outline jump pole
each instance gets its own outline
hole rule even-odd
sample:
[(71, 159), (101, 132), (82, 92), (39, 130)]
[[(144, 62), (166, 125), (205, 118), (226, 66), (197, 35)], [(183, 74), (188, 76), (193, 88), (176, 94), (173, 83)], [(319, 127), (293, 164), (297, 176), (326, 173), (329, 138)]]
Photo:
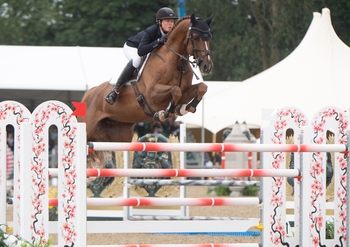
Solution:
[(177, 185), (184, 186), (257, 186), (261, 185), (259, 181), (246, 181), (224, 180), (182, 180), (160, 179), (162, 180), (154, 179), (128, 179), (128, 184), (141, 186), (150, 185), (158, 185), (162, 186), (173, 185), (179, 186)]
[(348, 150), (347, 146), (343, 144), (334, 144), (330, 145), (326, 144), (251, 144), (241, 144), (219, 143), (215, 143), (211, 144), (207, 143), (161, 143), (141, 142), (129, 143), (107, 142), (89, 142), (88, 147), (90, 152), (99, 151), (164, 151), (209, 152), (347, 152)]
[(121, 245), (89, 245), (89, 247), (259, 247), (260, 245), (256, 243), (242, 243), (230, 244), (228, 243), (214, 244), (210, 243), (212, 244), (141, 244)]
[[(87, 169), (86, 172), (87, 177), (207, 177), (211, 176), (218, 177), (291, 177), (300, 178), (300, 171), (296, 169), (282, 169), (278, 170), (274, 169), (210, 169)], [(57, 176), (57, 169), (49, 168), (49, 174), (53, 177)]]
[[(259, 198), (254, 197), (250, 198), (87, 198), (87, 205), (90, 206), (153, 206), (255, 206), (259, 205)], [(49, 206), (58, 206), (58, 198), (49, 198)]]
[[(275, 151), (278, 150), (274, 148), (273, 150), (269, 151), (265, 149), (266, 151), (259, 150), (258, 152), (273, 152), (271, 153), (278, 152), (346, 152), (348, 151), (345, 146), (345, 150), (341, 151), (340, 149), (338, 150), (331, 149), (330, 147), (335, 148), (339, 145), (335, 144), (329, 145), (316, 144), (318, 145), (306, 144), (292, 144), (292, 146), (297, 146), (290, 150), (283, 150)], [(217, 245), (211, 244), (205, 245), (207, 244), (186, 245), (180, 244), (182, 245), (115, 245), (118, 246), (157, 246), (190, 246), (194, 247), (197, 246), (260, 246), (257, 244), (221, 244)], [(306, 150), (302, 150), (303, 148), (308, 146), (312, 146), (310, 147), (315, 148), (317, 149), (309, 150), (311, 149)], [(291, 144), (277, 144), (277, 146), (291, 146)], [(254, 148), (254, 144), (253, 144), (249, 144), (249, 148), (250, 152), (252, 149), (252, 145), (253, 145)], [(85, 151), (86, 151), (85, 146), (86, 145), (81, 145)], [(324, 149), (320, 150), (319, 148), (321, 147), (324, 146)], [(349, 211), (349, 207), (347, 203), (347, 210)], [(268, 147), (264, 144), (263, 143), (264, 148)], [(218, 144), (222, 147), (224, 145), (222, 144)], [(305, 201), (307, 202), (307, 197), (305, 197)], [(305, 224), (306, 231), (308, 226), (306, 225)], [(240, 149), (244, 146), (240, 145)], [(239, 151), (231, 151), (234, 152), (241, 152)], [(305, 244), (308, 244), (308, 241), (306, 241)], [(83, 173), (82, 178), (85, 177)], [(214, 144), (208, 144), (212, 146)], [(342, 143), (340, 146), (344, 146)], [(144, 144), (142, 148), (145, 148)], [(297, 147), (297, 150), (293, 149)], [(203, 149), (199, 150), (203, 152)], [(349, 221), (347, 221), (347, 224), (349, 224)], [(305, 236), (306, 239), (309, 236)], [(123, 150), (126, 150), (125, 149), (123, 146)], [(223, 148), (225, 149), (225, 144)], [(80, 142), (83, 143), (87, 143), (85, 142)], [(125, 143), (122, 145), (125, 146)], [(158, 150), (153, 150), (156, 151), (160, 151)], [(349, 173), (346, 174), (349, 176)], [(349, 183), (346, 185), (349, 186)], [(346, 202), (349, 203), (349, 200)], [(145, 150), (141, 150), (139, 151), (143, 151)], [(271, 144), (274, 145), (276, 144)]]

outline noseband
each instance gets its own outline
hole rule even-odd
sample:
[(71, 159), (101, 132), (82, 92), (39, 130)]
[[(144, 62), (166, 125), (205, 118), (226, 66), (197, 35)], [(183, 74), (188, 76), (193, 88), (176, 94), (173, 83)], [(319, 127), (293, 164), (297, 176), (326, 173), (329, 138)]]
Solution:
[(191, 41), (193, 49), (193, 54), (195, 61), (195, 62), (199, 67), (203, 60), (203, 58), (198, 55), (198, 52), (203, 52), (205, 53), (204, 57), (207, 56), (209, 56), (211, 54), (210, 50), (205, 50), (196, 48), (194, 44), (193, 31), (196, 31), (200, 33), (200, 37), (201, 37), (203, 41), (205, 41), (204, 37), (209, 37), (211, 36), (209, 27), (208, 30), (203, 30), (192, 26), (192, 23), (191, 26), (188, 28), (190, 29), (187, 45), (188, 46), (189, 41)]

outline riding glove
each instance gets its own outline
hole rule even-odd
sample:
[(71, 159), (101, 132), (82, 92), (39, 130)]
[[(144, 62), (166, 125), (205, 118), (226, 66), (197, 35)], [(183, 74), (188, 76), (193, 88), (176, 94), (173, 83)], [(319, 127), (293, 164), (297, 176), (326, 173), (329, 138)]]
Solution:
[(158, 38), (158, 42), (159, 44), (163, 44), (167, 41), (167, 37), (165, 36), (160, 37), (162, 38)]

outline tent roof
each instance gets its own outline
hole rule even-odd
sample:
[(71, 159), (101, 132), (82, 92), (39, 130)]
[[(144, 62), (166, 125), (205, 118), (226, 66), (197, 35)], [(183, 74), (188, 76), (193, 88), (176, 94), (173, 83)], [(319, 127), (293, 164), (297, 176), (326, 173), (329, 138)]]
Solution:
[(29, 110), (32, 110), (41, 103), (47, 100), (59, 100), (72, 107), (71, 101), (80, 101), (85, 91), (90, 88), (110, 79), (114, 74), (119, 74), (127, 62), (122, 48), (73, 47), (19, 46), (0, 46), (0, 101), (9, 100), (15, 100), (27, 106)]
[[(35, 46), (0, 46), (0, 101), (11, 100), (17, 101), (27, 106), (31, 111), (41, 103), (48, 100), (59, 100), (72, 107), (71, 101), (80, 101), (86, 90), (98, 85), (103, 82), (108, 81), (111, 77), (119, 75), (127, 63), (127, 59), (124, 54), (123, 48), (75, 47)], [(200, 74), (197, 69), (197, 73), (201, 78)]]
[[(350, 71), (348, 67), (350, 63), (350, 48), (339, 39), (332, 26), (329, 9), (324, 8), (322, 14), (314, 12), (312, 21), (304, 38), (297, 48), (286, 58), (271, 68), (257, 75), (242, 82), (206, 82), (209, 86), (208, 91), (195, 114), (188, 114), (177, 119), (191, 126), (203, 126), (211, 132), (216, 133), (225, 128), (233, 126), (236, 121), (242, 122), (246, 121), (249, 127), (260, 127), (263, 108), (277, 109), (288, 106), (300, 107), (310, 119), (320, 109), (326, 106), (335, 106), (345, 109), (349, 108), (348, 93), (350, 89)], [(79, 101), (86, 90), (108, 80), (115, 75), (119, 75), (127, 62), (122, 48), (77, 47), (13, 46), (0, 46), (0, 101), (9, 100), (15, 100), (24, 104), (31, 110), (44, 101), (53, 99), (62, 101), (69, 105), (71, 101)]]
[(58, 47), (36, 46), (0, 46), (0, 70), (3, 72), (0, 76), (0, 84), (2, 89), (57, 90), (69, 90), (84, 91), (91, 87), (108, 80), (116, 73), (122, 70), (127, 61), (122, 48), (107, 48), (85, 47)]
[[(235, 121), (246, 121), (249, 126), (260, 126), (262, 121), (262, 109), (276, 109), (291, 106), (299, 108), (311, 119), (317, 111), (326, 106), (335, 106), (346, 110), (350, 105), (349, 100), (350, 82), (350, 48), (343, 43), (336, 34), (332, 26), (329, 9), (325, 8), (321, 13), (313, 13), (313, 19), (307, 32), (300, 44), (289, 56), (274, 66), (257, 75), (246, 80), (229, 90), (223, 90), (223, 92), (204, 101), (204, 127), (212, 132), (216, 133), (226, 127), (232, 126)], [(188, 124), (200, 125), (202, 121), (199, 111), (193, 116), (184, 116), (180, 120)]]

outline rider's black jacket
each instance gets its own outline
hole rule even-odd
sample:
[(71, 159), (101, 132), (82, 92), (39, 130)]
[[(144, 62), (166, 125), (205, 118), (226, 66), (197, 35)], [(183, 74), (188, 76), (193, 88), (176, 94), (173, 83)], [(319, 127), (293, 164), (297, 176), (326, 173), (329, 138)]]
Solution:
[(138, 55), (140, 56), (144, 56), (151, 52), (152, 51), (157, 47), (160, 45), (158, 39), (161, 38), (162, 34), (161, 32), (158, 24), (154, 24), (146, 29), (134, 35), (127, 39), (126, 43), (128, 46), (138, 48)]

